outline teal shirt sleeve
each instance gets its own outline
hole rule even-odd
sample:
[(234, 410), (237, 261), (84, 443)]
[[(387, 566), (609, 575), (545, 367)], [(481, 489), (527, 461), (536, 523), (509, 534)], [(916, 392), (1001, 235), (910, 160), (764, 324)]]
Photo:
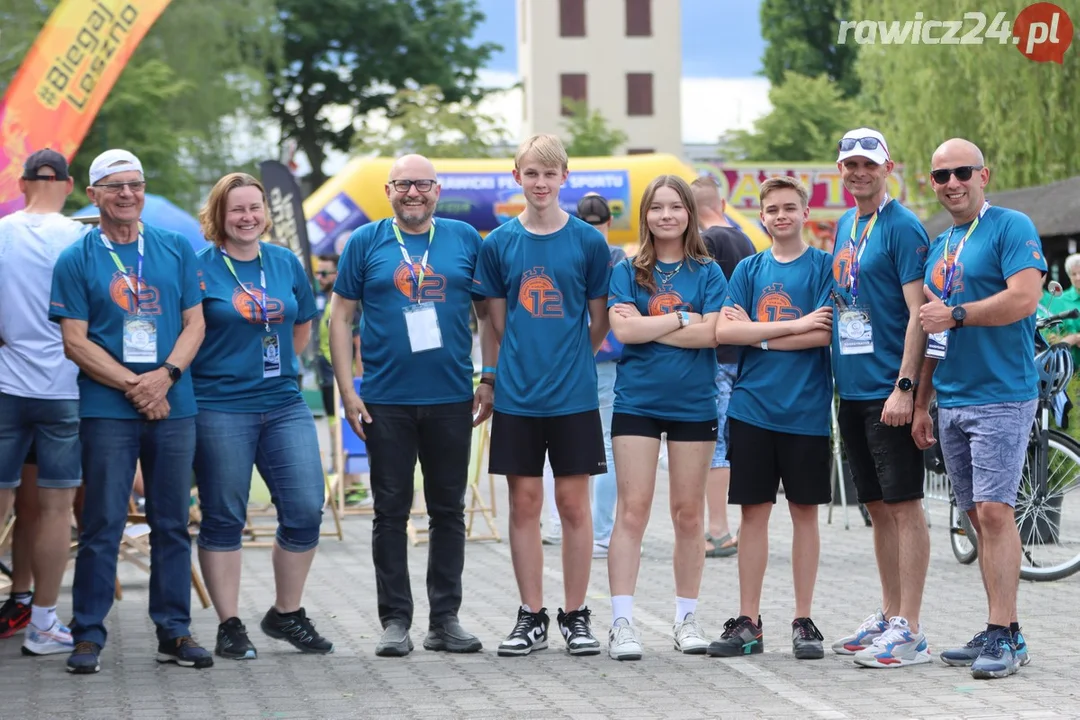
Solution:
[(64, 318), (89, 321), (89, 309), (88, 284), (83, 271), (82, 240), (63, 250), (54, 268), (52, 279), (49, 315), (50, 320), (57, 323)]
[(364, 248), (365, 236), (371, 233), (366, 229), (372, 226), (368, 225), (359, 228), (353, 232), (346, 244), (339, 262), (338, 275), (332, 291), (350, 300), (360, 300), (363, 294), (364, 286)]
[(587, 254), (587, 276), (586, 281), (588, 297), (591, 300), (603, 297), (608, 294), (611, 269), (611, 254), (608, 246), (601, 233), (593, 228), (589, 228)]
[(727, 294), (727, 288), (728, 284), (720, 267), (716, 262), (710, 262), (703, 266), (703, 270), (707, 273), (704, 296), (704, 303), (701, 314), (706, 314), (718, 312), (723, 308)]
[(815, 295), (815, 310), (825, 306), (832, 304), (831, 293), (834, 280), (831, 261), (831, 257), (822, 252), (819, 257), (816, 269), (818, 272), (818, 278), (817, 287)]
[(181, 310), (186, 311), (202, 303), (204, 298), (203, 284), (203, 274), (200, 260), (196, 256), (194, 250), (188, 242), (182, 239), (179, 243), (181, 254), (181, 271), (182, 275), (181, 296)]
[(473, 292), (484, 297), (506, 298), (508, 293), (500, 267), (496, 238), (490, 235), (484, 239), (480, 249), (473, 281), (474, 286)]
[(294, 279), (294, 292), (298, 305), (296, 324), (303, 324), (320, 316), (317, 308), (313, 291), (299, 259), (293, 254), (290, 259), (290, 265)]
[(607, 304), (609, 308), (617, 304), (636, 304), (634, 289), (634, 270), (631, 259), (626, 259), (619, 263), (612, 271), (608, 291), (608, 299)]
[(914, 214), (905, 213), (897, 218), (897, 226), (894, 233), (890, 235), (894, 240), (894, 245), (892, 249), (893, 259), (901, 285), (923, 279), (925, 263), (930, 243), (927, 233)]
[(1025, 215), (1018, 213), (1009, 213), (1002, 232), (998, 235), (999, 248), (998, 249), (1003, 276), (1006, 280), (1022, 270), (1033, 268), (1045, 273), (1047, 269), (1041, 241), (1033, 222)]

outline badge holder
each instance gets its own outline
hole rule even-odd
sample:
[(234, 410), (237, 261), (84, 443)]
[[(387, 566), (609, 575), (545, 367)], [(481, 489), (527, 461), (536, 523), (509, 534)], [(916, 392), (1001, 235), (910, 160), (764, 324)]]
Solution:
[(423, 302), (403, 308), (412, 353), (417, 353), (442, 348), (442, 339), (434, 303), (430, 302)]
[(839, 319), (838, 330), (840, 353), (844, 355), (870, 354), (874, 351), (872, 332), (872, 327), (869, 308), (855, 305), (839, 308)]
[(148, 363), (155, 364), (159, 361), (157, 357), (156, 324), (152, 317), (144, 315), (128, 315), (125, 319), (123, 329), (123, 363)]
[(263, 377), (268, 378), (279, 377), (281, 373), (281, 361), (279, 336), (275, 333), (262, 337), (262, 344), (263, 368)]
[(939, 333), (928, 334), (925, 357), (933, 359), (942, 360), (946, 358), (947, 352), (949, 334), (947, 329)]

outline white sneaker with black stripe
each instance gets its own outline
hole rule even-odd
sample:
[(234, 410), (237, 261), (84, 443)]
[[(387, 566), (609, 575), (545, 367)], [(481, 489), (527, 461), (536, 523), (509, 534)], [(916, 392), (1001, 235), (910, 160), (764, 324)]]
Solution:
[(513, 630), (499, 646), (497, 652), (498, 656), (525, 656), (536, 650), (546, 649), (548, 645), (548, 635), (549, 618), (545, 608), (541, 608), (538, 612), (533, 613), (527, 606), (520, 606), (517, 621)]
[(590, 611), (585, 605), (579, 609), (566, 613), (560, 608), (557, 618), (560, 630), (566, 642), (568, 652), (572, 655), (597, 655), (601, 653), (600, 643), (591, 631)]

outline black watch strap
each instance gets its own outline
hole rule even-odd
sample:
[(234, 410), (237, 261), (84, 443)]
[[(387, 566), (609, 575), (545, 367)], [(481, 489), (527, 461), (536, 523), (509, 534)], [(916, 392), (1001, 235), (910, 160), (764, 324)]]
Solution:
[(479, 380), (480, 384), (485, 384), (490, 386), (494, 389), (495, 383), (494, 378), (483, 377)]
[(166, 362), (161, 366), (168, 371), (170, 378), (174, 383), (179, 381), (182, 377), (183, 371), (174, 365)]

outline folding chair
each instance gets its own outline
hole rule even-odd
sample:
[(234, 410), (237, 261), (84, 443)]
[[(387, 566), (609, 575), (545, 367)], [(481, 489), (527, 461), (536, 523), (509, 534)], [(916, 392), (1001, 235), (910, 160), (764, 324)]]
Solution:
[[(129, 562), (148, 574), (150, 573), (150, 528), (145, 514), (138, 512), (134, 499), (130, 497), (127, 524), (122, 535), (119, 556), (120, 560)], [(191, 564), (191, 573), (192, 584), (205, 610), (212, 605), (209, 596), (196, 565), (194, 559)], [(116, 584), (116, 600), (122, 600), (122, 588), (118, 578)]]

